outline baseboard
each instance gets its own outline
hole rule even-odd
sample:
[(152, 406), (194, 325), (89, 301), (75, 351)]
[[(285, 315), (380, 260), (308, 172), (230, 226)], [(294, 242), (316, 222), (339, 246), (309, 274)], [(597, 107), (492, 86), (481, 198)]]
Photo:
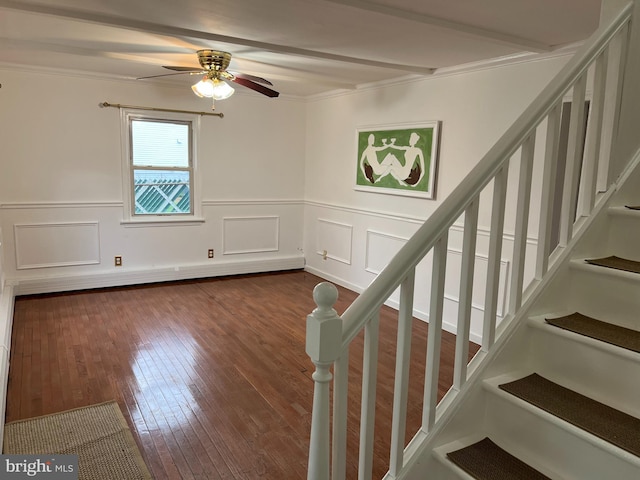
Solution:
[[(15, 293), (13, 284), (7, 282), (4, 287), (0, 292), (0, 348), (4, 347), (8, 353), (11, 343), (11, 330), (13, 319)], [(3, 359), (0, 356), (0, 361)], [(3, 371), (0, 368), (0, 373)]]
[(304, 257), (299, 255), (270, 258), (226, 261), (221, 261), (205, 265), (188, 265), (158, 268), (128, 270), (124, 268), (117, 272), (83, 274), (29, 278), (16, 281), (15, 295), (26, 295), (111, 287), (161, 282), (233, 275), (300, 269), (304, 268)]
[(362, 293), (363, 288), (357, 285), (323, 271), (307, 265), (305, 267), (305, 271), (322, 278), (329, 282), (333, 283), (347, 289), (357, 293)]

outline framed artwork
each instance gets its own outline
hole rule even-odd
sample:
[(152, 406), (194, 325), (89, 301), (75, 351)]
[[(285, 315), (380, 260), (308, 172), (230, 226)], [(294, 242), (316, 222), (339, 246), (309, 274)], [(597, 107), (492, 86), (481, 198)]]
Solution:
[(421, 123), (357, 128), (356, 190), (435, 199), (435, 193), (440, 121)]

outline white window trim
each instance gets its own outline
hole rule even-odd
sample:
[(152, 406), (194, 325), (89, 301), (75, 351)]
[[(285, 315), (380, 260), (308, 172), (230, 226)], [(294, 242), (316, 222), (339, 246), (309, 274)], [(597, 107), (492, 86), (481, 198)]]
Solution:
[[(124, 108), (120, 109), (123, 200), (124, 208), (121, 224), (125, 226), (143, 226), (184, 225), (204, 223), (202, 215), (201, 186), (198, 157), (199, 159), (198, 141), (200, 133), (200, 115), (168, 112), (157, 112)], [(132, 214), (134, 201), (132, 188), (131, 147), (129, 127), (130, 120), (135, 118), (164, 120), (171, 121), (186, 121), (191, 122), (192, 134), (192, 188), (190, 192), (193, 210), (191, 214), (154, 215), (136, 216)]]

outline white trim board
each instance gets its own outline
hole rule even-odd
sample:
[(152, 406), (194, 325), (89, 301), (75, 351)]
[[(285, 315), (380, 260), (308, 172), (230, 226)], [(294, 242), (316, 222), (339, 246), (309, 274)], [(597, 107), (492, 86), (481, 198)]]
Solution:
[[(305, 205), (344, 212), (354, 214), (404, 222), (417, 225), (421, 225), (430, 217), (418, 217), (401, 214), (396, 214), (389, 212), (378, 212), (361, 208), (352, 207), (315, 201), (306, 201)], [(455, 231), (460, 233), (464, 231), (464, 222), (456, 222), (450, 227), (452, 231)], [(487, 227), (478, 226), (477, 233), (486, 237), (490, 237), (490, 229)], [(503, 232), (503, 238), (511, 241), (515, 240), (515, 234), (510, 232)], [(527, 236), (527, 244), (533, 245), (537, 245), (538, 237)], [(317, 219), (322, 218), (318, 215)], [(326, 222), (331, 220), (324, 219)]]
[(154, 269), (128, 270), (124, 269), (116, 273), (111, 272), (82, 275), (75, 275), (53, 276), (25, 279), (16, 282), (15, 295), (24, 295), (120, 286), (171, 281), (243, 274), (258, 273), (300, 269), (304, 268), (304, 258), (301, 254), (271, 258), (244, 260), (218, 261), (212, 264), (200, 265), (179, 265)]

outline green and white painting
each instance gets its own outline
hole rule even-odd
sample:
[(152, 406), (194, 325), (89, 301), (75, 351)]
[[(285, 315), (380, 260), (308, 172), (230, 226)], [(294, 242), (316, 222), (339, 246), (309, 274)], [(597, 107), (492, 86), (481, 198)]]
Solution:
[(435, 198), (435, 183), (439, 134), (439, 122), (405, 125), (394, 125), (357, 129), (357, 155), (356, 190), (429, 198)]

